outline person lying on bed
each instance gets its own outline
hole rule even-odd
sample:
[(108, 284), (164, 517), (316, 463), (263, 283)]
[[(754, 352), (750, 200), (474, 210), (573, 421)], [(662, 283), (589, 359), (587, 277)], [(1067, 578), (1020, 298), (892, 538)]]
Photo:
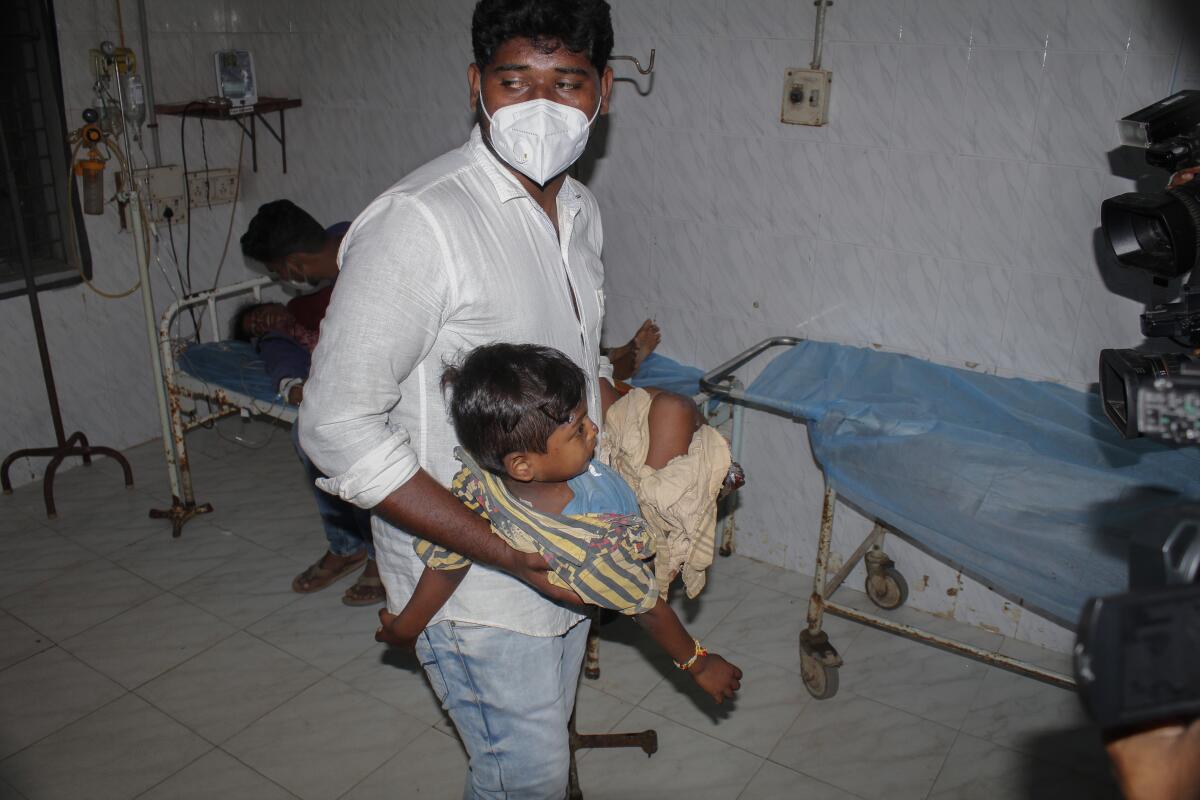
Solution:
[(233, 334), (235, 339), (253, 344), (262, 357), (267, 373), (278, 392), (289, 404), (299, 405), (303, 398), (303, 382), (307, 378), (311, 363), (311, 354), (317, 343), (318, 331), (302, 325), (287, 306), (281, 303), (270, 302), (248, 304), (239, 309), (233, 320)]
[[(655, 555), (655, 539), (643, 524), (634, 492), (614, 471), (593, 458), (599, 430), (588, 417), (584, 373), (559, 350), (535, 345), (495, 344), (474, 349), (458, 367), (448, 367), (441, 381), (451, 391), (450, 414), (461, 447), (455, 450), (464, 467), (451, 486), (456, 496), (491, 522), (493, 529), (519, 550), (543, 553), (551, 567), (550, 581), (573, 591), (586, 602), (633, 616), (682, 670), (719, 704), (739, 690), (742, 671), (718, 655), (709, 653), (687, 632), (660, 592), (653, 568), (645, 561)], [(412, 545), (426, 566), (411, 599), (398, 616), (381, 609), (377, 641), (410, 647), (465, 577), (470, 562), (462, 556), (418, 538)]]

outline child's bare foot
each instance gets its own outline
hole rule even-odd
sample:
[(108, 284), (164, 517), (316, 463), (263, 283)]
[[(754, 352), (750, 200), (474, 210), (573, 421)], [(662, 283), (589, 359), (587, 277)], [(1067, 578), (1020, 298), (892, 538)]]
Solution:
[(638, 330), (631, 341), (634, 346), (634, 373), (638, 370), (644, 360), (657, 346), (661, 341), (661, 332), (654, 320), (646, 319)]
[(618, 380), (627, 380), (635, 374), (644, 360), (657, 346), (661, 341), (661, 333), (657, 325), (652, 320), (646, 319), (630, 341), (624, 344), (609, 350), (607, 355), (614, 368), (614, 377)]

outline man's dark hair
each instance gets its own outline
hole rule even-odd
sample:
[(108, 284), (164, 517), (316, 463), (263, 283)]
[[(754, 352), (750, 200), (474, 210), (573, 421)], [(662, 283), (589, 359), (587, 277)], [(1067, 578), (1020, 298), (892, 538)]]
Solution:
[(481, 70), (492, 63), (496, 52), (503, 43), (514, 38), (529, 38), (544, 52), (553, 52), (561, 46), (572, 52), (584, 54), (599, 72), (603, 72), (613, 47), (613, 35), (609, 4), (603, 0), (480, 0), (475, 7), (472, 22), (472, 40), (475, 62)]
[(447, 366), (442, 377), (442, 388), (451, 390), (450, 414), (460, 443), (484, 468), (504, 475), (503, 457), (514, 452), (545, 452), (551, 433), (567, 421), (584, 396), (586, 383), (583, 371), (558, 350), (542, 346), (499, 343), (476, 348), (457, 365)]
[(231, 327), (232, 337), (236, 340), (248, 342), (252, 341), (253, 337), (247, 326), (247, 318), (250, 314), (266, 304), (255, 301), (251, 301), (238, 308), (231, 321)]
[(325, 230), (313, 217), (289, 200), (277, 200), (260, 206), (240, 240), (242, 251), (246, 257), (265, 264), (281, 260), (295, 252), (314, 253), (320, 251), (326, 239)]

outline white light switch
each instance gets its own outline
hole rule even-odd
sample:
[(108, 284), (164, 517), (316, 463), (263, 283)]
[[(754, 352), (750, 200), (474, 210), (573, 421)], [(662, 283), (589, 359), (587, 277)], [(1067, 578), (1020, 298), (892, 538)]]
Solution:
[(786, 71), (782, 104), (781, 121), (785, 123), (814, 126), (824, 126), (828, 121), (829, 96), (832, 78), (832, 73), (828, 70), (790, 69)]

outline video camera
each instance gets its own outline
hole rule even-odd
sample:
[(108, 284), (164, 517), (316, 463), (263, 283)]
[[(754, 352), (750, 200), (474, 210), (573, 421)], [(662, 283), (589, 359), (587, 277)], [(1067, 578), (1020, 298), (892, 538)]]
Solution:
[(1074, 656), (1076, 680), (1084, 705), (1102, 730), (1109, 733), (1200, 717), (1200, 509), (1200, 505), (1191, 504), (1165, 509), (1147, 518), (1141, 532), (1130, 541), (1130, 593), (1089, 600), (1082, 613)]
[[(1131, 349), (1104, 349), (1100, 355), (1100, 387), (1105, 414), (1126, 439), (1142, 435), (1183, 443), (1200, 443), (1200, 366), (1187, 354), (1166, 352), (1148, 353)], [(1157, 193), (1128, 193), (1103, 201), (1101, 212), (1103, 234), (1120, 264), (1150, 273), (1153, 283), (1165, 287), (1170, 280), (1187, 276), (1197, 264), (1200, 253), (1200, 176), (1194, 181)], [(1200, 164), (1200, 91), (1185, 89), (1119, 121), (1121, 144), (1145, 148), (1147, 164), (1173, 172)], [(1178, 301), (1157, 306), (1141, 314), (1141, 333), (1150, 338), (1166, 338), (1191, 351), (1200, 345), (1200, 288), (1184, 284)]]

